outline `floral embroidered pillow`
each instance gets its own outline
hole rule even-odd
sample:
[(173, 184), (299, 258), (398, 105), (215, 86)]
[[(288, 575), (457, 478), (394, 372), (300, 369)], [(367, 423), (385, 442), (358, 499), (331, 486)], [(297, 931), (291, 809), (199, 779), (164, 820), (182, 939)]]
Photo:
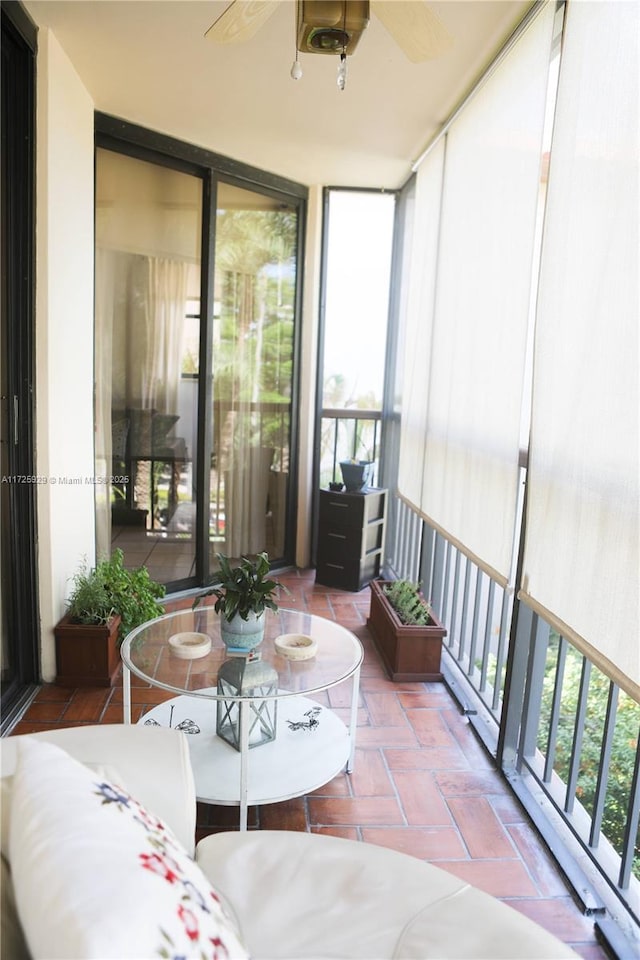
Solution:
[(167, 960), (240, 960), (248, 955), (214, 888), (165, 825), (117, 784), (104, 780), (56, 746), (27, 737), (21, 742), (14, 782), (10, 829), (10, 860), (19, 916), (34, 960), (145, 960), (158, 957)]

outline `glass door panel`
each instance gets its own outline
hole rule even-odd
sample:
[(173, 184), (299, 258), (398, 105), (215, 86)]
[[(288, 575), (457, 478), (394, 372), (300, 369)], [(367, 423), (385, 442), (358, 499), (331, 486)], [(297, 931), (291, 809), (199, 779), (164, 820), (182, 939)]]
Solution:
[(213, 430), (210, 481), (210, 559), (212, 570), (216, 567), (215, 553), (221, 552), (233, 558), (266, 550), (272, 561), (284, 558), (289, 483), (298, 213), (295, 207), (251, 191), (219, 182), (217, 204), (214, 289), (213, 372)]
[(96, 480), (97, 555), (108, 555), (116, 546), (123, 550), (127, 567), (145, 564), (153, 578), (170, 585), (193, 578), (195, 571), (198, 363), (202, 213), (202, 182), (198, 177), (100, 148), (96, 152)]

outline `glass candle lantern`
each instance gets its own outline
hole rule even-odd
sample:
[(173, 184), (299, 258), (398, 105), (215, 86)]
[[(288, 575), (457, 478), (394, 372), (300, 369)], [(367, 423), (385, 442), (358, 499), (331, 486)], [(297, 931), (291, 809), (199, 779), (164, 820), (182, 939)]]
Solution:
[[(248, 742), (249, 749), (275, 740), (276, 734), (277, 702), (275, 698), (278, 688), (278, 675), (275, 669), (260, 659), (259, 655), (245, 657), (233, 657), (225, 661), (219, 670), (217, 688), (218, 694), (224, 697), (241, 697), (250, 701), (246, 713), (249, 725)], [(241, 708), (239, 700), (219, 699), (217, 703), (217, 713), (216, 734), (237, 750), (241, 750), (241, 737), (240, 722)], [(253, 699), (251, 698), (269, 696), (273, 699)]]

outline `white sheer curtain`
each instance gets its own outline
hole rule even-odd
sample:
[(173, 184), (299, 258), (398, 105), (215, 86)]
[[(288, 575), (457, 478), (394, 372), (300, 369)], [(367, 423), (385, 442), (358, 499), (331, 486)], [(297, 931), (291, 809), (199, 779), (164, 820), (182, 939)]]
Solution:
[[(399, 492), (414, 502), (421, 470), (420, 512), (500, 582), (507, 583), (511, 573), (518, 487), (522, 400), (546, 98), (554, 9), (549, 3), (450, 128), (448, 133), (436, 274), (426, 276), (409, 324), (417, 333), (407, 340), (408, 382), (404, 389), (408, 404)], [(429, 213), (416, 212), (425, 229), (431, 230), (437, 210), (433, 197)], [(432, 243), (423, 236), (416, 241), (429, 249)], [(418, 437), (426, 418), (426, 442)], [(425, 269), (433, 270), (433, 253)]]
[[(112, 485), (108, 480), (113, 474), (114, 463), (122, 463), (128, 433), (136, 455), (151, 456), (153, 444), (153, 417), (158, 414), (171, 414), (178, 420), (178, 391), (181, 373), (183, 330), (190, 268), (188, 262), (135, 255), (98, 247), (96, 254), (95, 331), (96, 342), (95, 443), (96, 476), (107, 478), (108, 482), (96, 485), (96, 535), (98, 556), (110, 553)], [(116, 451), (111, 448), (115, 432), (123, 449)]]
[(176, 414), (178, 407), (178, 390), (181, 372), (183, 330), (187, 299), (190, 266), (188, 262), (154, 257), (136, 256), (132, 258), (130, 286), (130, 316), (125, 333), (127, 340), (127, 395), (128, 405), (165, 414)]
[(640, 6), (636, 3), (593, 3), (569, 4), (565, 34), (551, 163), (535, 342), (532, 429), (523, 599), (583, 649), (637, 699), (640, 695), (640, 571), (638, 510), (640, 501), (639, 420), (640, 396), (638, 391), (640, 256), (638, 233), (639, 121)]

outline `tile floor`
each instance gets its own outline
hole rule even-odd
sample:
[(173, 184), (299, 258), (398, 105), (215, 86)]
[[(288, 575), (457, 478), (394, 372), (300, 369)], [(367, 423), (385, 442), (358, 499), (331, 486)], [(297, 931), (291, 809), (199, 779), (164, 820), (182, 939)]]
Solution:
[[(595, 938), (593, 920), (583, 916), (535, 830), (442, 683), (393, 683), (385, 677), (366, 626), (370, 592), (348, 593), (315, 585), (313, 571), (296, 571), (280, 576), (292, 592), (282, 604), (337, 620), (360, 637), (366, 651), (361, 682), (356, 764), (352, 775), (342, 774), (310, 796), (250, 809), (250, 827), (321, 832), (386, 846), (432, 862), (512, 905), (572, 946), (584, 960), (604, 960), (606, 954)], [(110, 689), (66, 689), (47, 683), (11, 733), (25, 733), (62, 726), (122, 722), (122, 683)], [(200, 805), (198, 811), (198, 836), (237, 826), (237, 808)], [(169, 695), (163, 691), (135, 682), (132, 691), (134, 721)], [(325, 694), (332, 708), (347, 717), (347, 694), (338, 687)]]

